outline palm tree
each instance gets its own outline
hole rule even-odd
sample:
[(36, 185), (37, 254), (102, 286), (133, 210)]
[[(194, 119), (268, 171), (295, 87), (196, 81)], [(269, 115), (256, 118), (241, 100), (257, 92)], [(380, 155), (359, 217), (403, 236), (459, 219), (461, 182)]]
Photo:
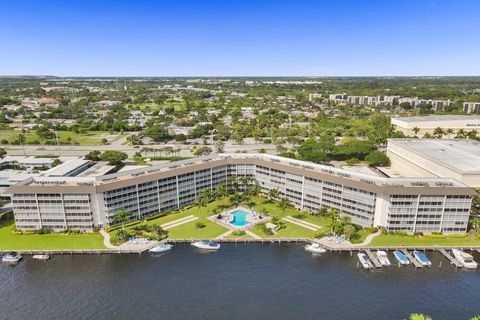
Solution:
[(242, 201), (243, 200), (242, 195), (238, 194), (240, 193), (236, 193), (234, 194), (233, 194), (231, 198), (230, 199), (230, 200), (232, 203), (234, 207), (238, 207)]
[(417, 127), (415, 127), (412, 129), (415, 134), (416, 137), (419, 132), (421, 130)]
[(205, 206), (206, 204), (206, 202), (204, 198), (202, 197), (198, 197), (194, 200), (194, 204), (198, 207), (199, 214), (201, 209), (201, 208)]
[(278, 198), (279, 194), (279, 193), (278, 189), (271, 189), (268, 193), (269, 198), (273, 201), (274, 201)]
[(229, 177), (227, 182), (228, 190), (231, 192), (238, 193), (239, 189), (239, 185), (238, 180), (236, 176), (233, 176)]
[(285, 210), (289, 207), (291, 206), (291, 201), (286, 198), (282, 198), (278, 201), (278, 205), (282, 210), (282, 214), (285, 215)]
[(350, 225), (346, 225), (343, 229), (343, 232), (347, 240), (350, 240), (351, 236), (355, 233), (355, 227), (353, 225), (349, 224)]
[(122, 209), (122, 210), (117, 211), (114, 217), (114, 222), (120, 222), (122, 225), (122, 231), (124, 231), (124, 225), (125, 221), (129, 218), (131, 214), (129, 211), (125, 210)]
[(421, 314), (419, 313), (414, 313), (416, 314), (411, 314), (409, 318), (411, 320), (432, 320), (432, 318), (430, 316)]
[(444, 129), (440, 127), (438, 127), (434, 129), (433, 134), (436, 137), (441, 139), (442, 137), (445, 133)]
[(317, 214), (320, 216), (326, 216), (327, 214), (327, 208), (323, 207), (322, 207), (317, 210)]
[(203, 189), (200, 193), (200, 197), (202, 197), (205, 201), (207, 204), (213, 197), (213, 191), (210, 189)]
[(464, 129), (461, 129), (457, 130), (457, 132), (455, 138), (463, 139), (466, 138), (466, 134), (467, 135), (465, 130)]
[(448, 137), (450, 138), (451, 136), (452, 134), (453, 136), (454, 130), (451, 128), (447, 128), (445, 132)]
[(223, 197), (227, 195), (228, 194), (227, 189), (224, 184), (220, 184), (222, 185), (218, 185), (214, 192), (215, 196), (218, 197)]
[(261, 188), (256, 184), (249, 190), (249, 194), (253, 196), (258, 196), (260, 194), (261, 190)]

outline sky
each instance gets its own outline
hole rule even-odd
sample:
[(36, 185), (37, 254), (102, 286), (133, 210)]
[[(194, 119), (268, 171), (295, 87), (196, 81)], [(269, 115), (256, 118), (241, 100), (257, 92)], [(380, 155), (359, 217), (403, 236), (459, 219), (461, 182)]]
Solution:
[(480, 1), (474, 0), (275, 0), (180, 0), (82, 1), (74, 0), (54, 1), (0, 0), (0, 75), (110, 76), (417, 76), (480, 75)]

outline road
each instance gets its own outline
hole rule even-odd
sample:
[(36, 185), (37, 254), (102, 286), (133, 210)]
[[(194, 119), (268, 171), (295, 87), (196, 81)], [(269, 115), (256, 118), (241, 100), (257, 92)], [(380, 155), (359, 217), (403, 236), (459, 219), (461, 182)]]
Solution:
[[(167, 147), (180, 148), (182, 149), (179, 154), (181, 156), (192, 156), (191, 149), (193, 145), (162, 144), (154, 145), (137, 146), (137, 147), (115, 143), (110, 145), (97, 145), (93, 146), (73, 145), (48, 146), (36, 145), (15, 146), (9, 145), (0, 145), (0, 148), (6, 149), (9, 155), (49, 155), (72, 156), (82, 156), (93, 150), (105, 151), (110, 150), (117, 150), (127, 153), (130, 157), (141, 150), (144, 147), (159, 149)], [(272, 144), (261, 144), (247, 144), (237, 145), (229, 144), (225, 145), (224, 150), (225, 153), (234, 153), (244, 151), (251, 153), (257, 152), (261, 149), (265, 149), (268, 153), (272, 154), (276, 153), (276, 147)], [(208, 146), (213, 150), (215, 150), (215, 146), (210, 144)], [(199, 147), (204, 145), (198, 145)]]

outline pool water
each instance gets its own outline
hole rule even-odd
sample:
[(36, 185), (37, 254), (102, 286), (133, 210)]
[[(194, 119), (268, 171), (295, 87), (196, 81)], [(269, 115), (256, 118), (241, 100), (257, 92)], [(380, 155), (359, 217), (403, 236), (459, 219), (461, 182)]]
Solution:
[(237, 210), (233, 212), (232, 211), (233, 221), (232, 219), (229, 223), (234, 226), (240, 227), (248, 225), (249, 223), (247, 220), (247, 215), (248, 213), (242, 210)]

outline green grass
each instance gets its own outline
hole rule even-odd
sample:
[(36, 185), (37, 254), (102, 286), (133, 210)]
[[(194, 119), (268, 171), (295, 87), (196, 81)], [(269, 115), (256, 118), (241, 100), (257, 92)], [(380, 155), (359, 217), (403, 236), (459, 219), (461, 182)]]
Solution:
[(106, 249), (103, 244), (103, 237), (98, 233), (88, 233), (76, 235), (53, 234), (41, 235), (21, 235), (13, 234), (14, 222), (12, 219), (7, 221), (2, 221), (0, 228), (0, 250), (59, 250), (63, 249), (67, 250), (74, 249)]
[[(188, 239), (192, 238), (199, 239), (208, 239), (215, 238), (228, 231), (228, 229), (210, 221), (205, 219), (197, 219), (197, 220), (169, 229), (168, 239)], [(201, 222), (206, 226), (203, 228), (196, 228), (196, 223)]]
[(241, 235), (242, 236), (237, 236), (231, 234), (225, 238), (232, 239), (251, 239), (252, 237), (247, 234)]
[[(192, 215), (198, 217), (199, 219), (179, 226), (168, 229), (170, 239), (210, 238), (214, 238), (228, 231), (228, 229), (206, 219), (208, 217), (214, 214), (214, 209), (218, 213), (222, 212), (221, 205), (230, 205), (229, 197), (225, 197), (211, 202), (205, 207), (199, 208), (196, 206), (191, 206), (176, 213), (172, 213), (165, 216), (147, 221), (141, 224), (152, 225), (160, 225), (174, 221)], [(287, 208), (284, 214), (276, 203), (266, 202), (264, 198), (258, 197), (251, 198), (256, 204), (254, 208), (257, 212), (263, 209), (269, 216), (281, 218), (289, 215), (296, 216), (303, 215), (305, 220), (323, 226), (326, 224), (326, 219), (321, 217), (310, 217), (295, 208)], [(257, 226), (253, 226), (250, 230), (262, 237), (269, 238), (283, 237), (300, 238), (312, 238), (316, 232), (285, 221), (287, 228), (281, 230), (272, 236), (263, 233)], [(199, 229), (194, 227), (197, 222), (205, 223), (206, 227)], [(251, 238), (247, 235), (237, 237), (232, 235), (228, 238)], [(127, 231), (133, 232), (133, 228), (127, 227)], [(110, 232), (112, 236), (118, 231)]]
[[(66, 142), (67, 137), (71, 137), (72, 141), (77, 141), (79, 145), (102, 145), (104, 144), (100, 141), (110, 133), (106, 131), (89, 131), (83, 134), (77, 134), (72, 131), (57, 131), (59, 143), (61, 144)], [(0, 133), (1, 138), (8, 140), (10, 144), (14, 141), (18, 139), (18, 136), (22, 133), (18, 130), (2, 130)], [(29, 144), (36, 140), (42, 142), (41, 140), (34, 130), (30, 130), (25, 133), (26, 144)]]
[(442, 238), (417, 237), (411, 236), (402, 236), (389, 234), (387, 235), (380, 235), (376, 237), (370, 242), (369, 246), (436, 246), (480, 246), (480, 239), (476, 239), (471, 237), (461, 238), (448, 237)]
[(261, 228), (257, 225), (249, 229), (251, 231), (255, 234), (263, 238), (313, 238), (316, 232), (299, 226), (288, 222), (284, 221), (286, 228), (280, 230), (273, 235), (269, 235), (263, 232)]

